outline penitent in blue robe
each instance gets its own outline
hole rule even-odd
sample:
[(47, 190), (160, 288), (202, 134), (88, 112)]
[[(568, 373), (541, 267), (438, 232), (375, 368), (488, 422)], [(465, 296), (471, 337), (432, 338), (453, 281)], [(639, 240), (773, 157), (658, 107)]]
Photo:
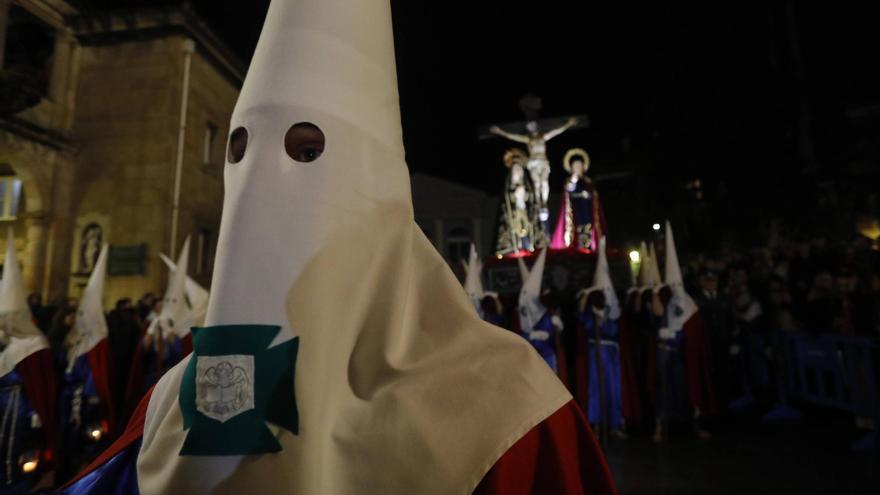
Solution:
[[(59, 400), (60, 410), (59, 426), (61, 451), (59, 457), (60, 467), (59, 471), (62, 477), (72, 475), (82, 461), (94, 455), (99, 446), (88, 439), (86, 430), (87, 426), (97, 423), (102, 419), (100, 411), (99, 398), (95, 384), (93, 373), (88, 360), (88, 353), (76, 358), (72, 367), (64, 373)], [(78, 424), (73, 420), (77, 413), (80, 419)]]
[(658, 376), (656, 414), (659, 420), (664, 421), (688, 418), (688, 397), (687, 380), (683, 347), (684, 340), (683, 336), (684, 332), (678, 331), (673, 339), (662, 339), (658, 337), (657, 344), (657, 356)]
[(76, 358), (73, 367), (64, 373), (60, 398), (61, 410), (61, 431), (66, 432), (70, 430), (71, 420), (74, 415), (74, 406), (73, 402), (78, 391), (81, 395), (80, 414), (84, 424), (88, 419), (94, 408), (90, 408), (88, 404), (96, 402), (98, 395), (93, 375), (88, 359), (88, 355), (84, 354)]
[[(610, 428), (616, 430), (623, 427), (622, 402), (621, 369), (619, 343), (619, 328), (616, 320), (606, 319), (599, 328), (600, 339), (599, 346), (599, 356), (601, 360), (603, 384), (600, 390), (596, 347), (596, 317), (590, 312), (580, 312), (578, 317), (586, 334), (587, 345), (586, 356), (588, 367), (588, 397), (587, 414), (589, 422), (595, 425), (605, 419)], [(600, 396), (600, 391), (604, 393), (605, 411), (604, 418), (602, 413), (602, 402)]]
[(21, 376), (14, 370), (0, 378), (0, 462), (0, 494), (28, 494), (35, 476), (22, 473), (20, 466), (20, 457), (36, 439), (35, 435), (40, 435), (39, 431), (32, 428), (32, 417), (36, 414), (27, 401)]
[(533, 330), (540, 331), (544, 331), (549, 334), (549, 338), (545, 340), (532, 339), (530, 333), (524, 331), (522, 334), (533, 346), (547, 363), (554, 371), (558, 371), (557, 366), (557, 360), (555, 342), (555, 330), (552, 321), (552, 315), (547, 311), (534, 327)]

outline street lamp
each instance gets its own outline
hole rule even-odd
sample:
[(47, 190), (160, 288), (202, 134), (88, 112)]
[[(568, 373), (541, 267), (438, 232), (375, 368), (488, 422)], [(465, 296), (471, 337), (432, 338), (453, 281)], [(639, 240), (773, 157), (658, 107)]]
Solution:
[(639, 263), (640, 261), (640, 254), (638, 250), (633, 250), (629, 252), (629, 257), (632, 263)]

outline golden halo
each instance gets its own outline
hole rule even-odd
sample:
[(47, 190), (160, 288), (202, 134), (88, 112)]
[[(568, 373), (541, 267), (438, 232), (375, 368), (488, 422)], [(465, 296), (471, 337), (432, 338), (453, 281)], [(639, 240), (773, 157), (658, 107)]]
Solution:
[(571, 173), (571, 160), (577, 157), (582, 159), (584, 164), (584, 168), (583, 172), (586, 173), (589, 169), (590, 164), (590, 160), (589, 156), (586, 151), (580, 148), (573, 148), (568, 151), (565, 156), (563, 162), (563, 166), (566, 172)]
[(528, 158), (524, 151), (519, 148), (509, 148), (504, 154), (503, 159), (504, 163), (507, 168), (511, 168), (515, 162), (520, 165), (524, 165)]

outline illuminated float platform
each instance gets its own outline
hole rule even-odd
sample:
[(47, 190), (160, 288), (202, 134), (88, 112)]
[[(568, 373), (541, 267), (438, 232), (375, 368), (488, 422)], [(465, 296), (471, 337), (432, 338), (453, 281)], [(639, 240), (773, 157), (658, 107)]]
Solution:
[[(596, 252), (575, 248), (549, 249), (545, 266), (543, 287), (552, 288), (558, 293), (563, 301), (570, 300), (580, 290), (591, 286), (598, 256)], [(533, 251), (522, 251), (501, 257), (495, 256), (484, 260), (484, 271), (487, 283), (486, 289), (498, 293), (502, 300), (514, 301), (522, 285), (517, 260), (522, 258), (530, 268), (540, 251)], [(622, 292), (631, 286), (632, 282), (630, 259), (626, 251), (613, 246), (608, 246), (607, 253), (613, 283), (617, 291)]]

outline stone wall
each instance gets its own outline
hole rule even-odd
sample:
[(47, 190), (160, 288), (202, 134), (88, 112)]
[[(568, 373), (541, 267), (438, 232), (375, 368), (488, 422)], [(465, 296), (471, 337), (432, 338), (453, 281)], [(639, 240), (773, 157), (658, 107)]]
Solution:
[[(147, 244), (147, 262), (145, 275), (108, 277), (105, 291), (108, 302), (126, 296), (137, 298), (146, 291), (163, 292), (168, 272), (157, 256), (161, 251), (176, 259), (178, 253), (170, 253), (172, 211), (183, 83), (185, 47), (192, 44), (183, 35), (110, 45), (83, 47), (75, 121), (73, 133), (80, 149), (78, 157), (77, 191), (81, 194), (76, 211), (79, 226), (85, 226), (92, 220), (104, 223), (105, 241), (113, 245)], [(228, 122), (237, 94), (237, 86), (220, 75), (195, 51), (191, 61), (176, 249), (180, 248), (185, 237), (202, 229), (216, 234), (222, 205), (222, 159)], [(218, 126), (212, 153), (218, 160), (214, 163), (203, 163), (206, 122)], [(85, 282), (85, 276), (73, 274), (70, 284), (72, 294)], [(80, 231), (74, 233), (72, 257), (77, 255)], [(200, 280), (207, 285), (211, 273), (204, 273)]]
[[(222, 175), (228, 124), (240, 85), (240, 64), (226, 56), (226, 51), (189, 10), (156, 10), (128, 17), (84, 18), (62, 0), (0, 0), (0, 51), (3, 45), (7, 14), (12, 6), (26, 9), (52, 30), (55, 41), (50, 81), (45, 98), (37, 104), (14, 115), (0, 115), (0, 173), (13, 174), (23, 182), (23, 198), (16, 220), (4, 222), (13, 226), (27, 291), (39, 291), (48, 299), (79, 295), (88, 277), (88, 263), (83, 266), (83, 252), (94, 253), (93, 243), (83, 248), (83, 231), (100, 227), (102, 241), (117, 247), (147, 244), (146, 265), (143, 275), (108, 276), (104, 304), (109, 308), (118, 297), (138, 297), (147, 291), (163, 292), (169, 275), (157, 255), (161, 252), (177, 257), (171, 250), (172, 207), (176, 177), (185, 54), (191, 53), (175, 250), (179, 249), (187, 235), (194, 235), (189, 273), (206, 286), (210, 284), (212, 260), (222, 206)], [(201, 231), (206, 249), (204, 268), (196, 266), (196, 237)], [(208, 124), (215, 130), (207, 161), (205, 148)], [(0, 246), (5, 245), (5, 228), (0, 237)]]

